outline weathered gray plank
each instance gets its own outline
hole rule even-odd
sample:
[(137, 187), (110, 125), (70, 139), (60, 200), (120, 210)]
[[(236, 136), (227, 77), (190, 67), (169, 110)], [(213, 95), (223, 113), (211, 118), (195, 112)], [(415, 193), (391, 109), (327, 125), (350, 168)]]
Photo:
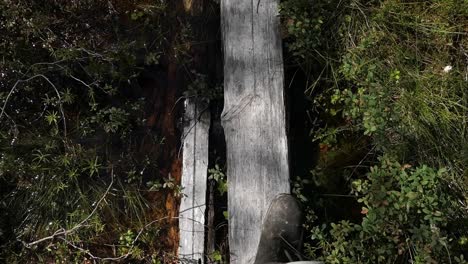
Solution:
[(203, 263), (204, 247), (204, 234), (207, 181), (208, 155), (208, 138), (210, 122), (210, 115), (205, 104), (201, 103), (195, 99), (187, 99), (185, 108), (184, 123), (183, 146), (183, 168), (181, 184), (183, 188), (184, 197), (181, 200), (179, 220), (180, 237), (179, 250), (179, 257), (183, 263), (198, 263), (199, 258)]
[(231, 253), (231, 263), (249, 264), (253, 263), (260, 236), (262, 219), (272, 199), (279, 193), (290, 193), (289, 183), (288, 150), (286, 134), (284, 97), (283, 93), (284, 79), (281, 40), (279, 33), (278, 0), (223, 0), (221, 4), (221, 12), (225, 60), (224, 73), (224, 99), (223, 126), (225, 131), (227, 148), (227, 174), (229, 187), (228, 196), (229, 224), (229, 245)]

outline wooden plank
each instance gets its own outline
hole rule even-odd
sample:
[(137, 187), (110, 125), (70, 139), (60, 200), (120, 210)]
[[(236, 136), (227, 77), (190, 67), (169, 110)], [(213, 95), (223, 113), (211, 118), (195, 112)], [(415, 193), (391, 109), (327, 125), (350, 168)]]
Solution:
[(284, 79), (282, 49), (279, 29), (278, 0), (222, 0), (221, 11), (225, 62), (224, 69), (224, 109), (222, 118), (226, 137), (227, 153), (228, 200), (229, 220), (229, 242), (231, 263), (249, 264), (254, 262), (261, 231), (262, 219), (266, 212), (270, 203), (277, 194), (290, 192), (284, 97)]
[(187, 99), (185, 106), (183, 144), (183, 167), (181, 184), (183, 188), (184, 197), (181, 200), (179, 220), (180, 237), (179, 250), (179, 257), (182, 263), (198, 263), (199, 259), (203, 264), (204, 250), (205, 216), (207, 181), (208, 157), (208, 138), (210, 122), (210, 114), (206, 103), (202, 103), (194, 99)]

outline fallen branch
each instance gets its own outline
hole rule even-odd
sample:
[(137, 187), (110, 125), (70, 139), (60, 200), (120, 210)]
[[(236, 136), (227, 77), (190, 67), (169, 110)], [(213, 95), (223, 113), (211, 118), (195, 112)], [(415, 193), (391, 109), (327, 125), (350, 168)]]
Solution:
[(132, 250), (134, 249), (136, 242), (139, 238), (145, 229), (146, 229), (153, 224), (170, 218), (171, 217), (164, 217), (150, 222), (140, 229), (137, 235), (134, 240), (133, 240), (129, 249), (127, 253), (117, 257), (102, 257), (96, 256), (89, 252), (89, 250), (80, 247), (62, 237), (58, 239), (63, 240), (66, 244), (84, 253), (90, 258), (94, 260), (109, 261), (113, 261), (122, 260), (128, 257), (132, 254)]
[(89, 215), (79, 223), (77, 224), (72, 228), (67, 230), (63, 229), (63, 228), (58, 230), (51, 235), (40, 239), (29, 243), (25, 243), (26, 248), (30, 248), (33, 246), (46, 241), (51, 240), (60, 236), (65, 236), (75, 231), (80, 228), (94, 215), (102, 201), (103, 201), (109, 192), (113, 184), (114, 180), (114, 176), (112, 168), (111, 175), (111, 182), (107, 188), (105, 192), (99, 200)]
[[(22, 241), (26, 248), (30, 248), (33, 246), (50, 240), (57, 239), (64, 241), (67, 245), (83, 253), (93, 260), (106, 261), (115, 261), (122, 260), (128, 258), (132, 254), (135, 247), (136, 243), (145, 230), (150, 226), (156, 223), (169, 219), (179, 219), (182, 217), (170, 217), (168, 216), (154, 220), (148, 223), (141, 228), (133, 240), (127, 253), (116, 257), (102, 257), (92, 254), (89, 250), (79, 246), (72, 242), (66, 239), (66, 236), (74, 232), (85, 225), (85, 224), (96, 212), (102, 202), (105, 198), (109, 192), (113, 184), (114, 180), (114, 175), (112, 169), (111, 176), (112, 174), (111, 182), (107, 188), (105, 192), (99, 200), (96, 205), (88, 216), (79, 223), (74, 226), (73, 228), (66, 230), (62, 228), (56, 231), (51, 235), (37, 240), (29, 243)], [(181, 213), (198, 208), (205, 205), (198, 205), (184, 210), (179, 213)], [(197, 222), (196, 220), (188, 218), (190, 220)]]

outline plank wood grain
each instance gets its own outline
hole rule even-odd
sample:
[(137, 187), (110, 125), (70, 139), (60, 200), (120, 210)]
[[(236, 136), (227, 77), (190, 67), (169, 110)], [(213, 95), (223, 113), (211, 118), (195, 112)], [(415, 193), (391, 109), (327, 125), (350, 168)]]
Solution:
[(179, 247), (179, 257), (182, 263), (198, 263), (199, 259), (203, 264), (204, 250), (205, 214), (206, 204), (207, 179), (208, 159), (208, 140), (210, 121), (210, 114), (206, 104), (201, 103), (195, 99), (187, 99), (185, 109), (184, 121), (183, 148), (183, 167), (181, 184), (183, 188), (182, 192), (184, 195), (181, 200), (179, 219), (180, 238)]
[(248, 264), (253, 263), (260, 236), (262, 220), (270, 203), (277, 194), (290, 192), (289, 179), (288, 150), (286, 131), (284, 96), (284, 79), (282, 49), (279, 29), (278, 0), (221, 0), (221, 12), (225, 63), (224, 68), (224, 107), (222, 119), (226, 137), (227, 153), (228, 199), (229, 223), (229, 242), (231, 263)]

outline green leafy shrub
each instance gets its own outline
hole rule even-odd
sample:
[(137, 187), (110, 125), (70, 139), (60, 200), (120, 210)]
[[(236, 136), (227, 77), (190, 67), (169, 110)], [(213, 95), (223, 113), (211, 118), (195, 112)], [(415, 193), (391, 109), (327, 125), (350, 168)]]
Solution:
[[(285, 30), (289, 38), (294, 40), (287, 43), (288, 48), (293, 55), (301, 59), (306, 59), (310, 57), (315, 49), (317, 49), (322, 43), (320, 42), (324, 39), (322, 36), (323, 12), (315, 12), (314, 7), (311, 6), (309, 1), (305, 0), (300, 0), (298, 1), (283, 1), (280, 7), (280, 11), (285, 19), (286, 17), (285, 26)], [(319, 3), (317, 8), (322, 8)]]
[[(467, 29), (460, 25), (460, 21), (466, 21), (466, 1), (428, 1), (412, 4), (394, 1), (384, 1), (379, 5), (362, 11), (365, 20), (359, 29), (348, 33), (349, 37), (342, 40), (346, 48), (337, 67), (340, 80), (332, 89), (326, 89), (317, 99), (331, 116), (339, 115), (346, 121), (345, 126), (349, 129), (357, 129), (363, 131), (364, 135), (370, 135), (379, 149), (399, 156), (404, 160), (419, 160), (434, 166), (442, 166), (463, 175), (466, 162), (464, 156), (467, 139), (466, 135), (467, 127), (464, 119), (467, 104), (466, 77), (466, 55), (464, 51), (467, 44), (463, 37)], [(356, 13), (356, 20), (360, 20)]]
[(446, 170), (435, 170), (426, 166), (422, 166), (414, 168), (407, 164), (403, 165), (383, 158), (380, 165), (372, 167), (365, 180), (357, 180), (353, 182), (353, 189), (363, 207), (361, 212), (364, 216), (361, 223), (355, 224), (345, 220), (338, 223), (331, 223), (329, 231), (327, 225), (313, 228), (312, 237), (317, 243), (317, 247), (309, 247), (309, 252), (313, 256), (320, 252), (327, 263), (409, 263), (450, 263), (455, 256), (459, 257), (462, 251), (467, 249), (465, 245), (461, 245), (463, 236), (449, 231), (448, 226), (460, 215), (461, 210), (457, 208), (457, 197), (452, 193), (448, 192), (444, 181), (451, 179)]
[[(145, 111), (149, 95), (145, 100), (141, 80), (148, 70), (157, 71), (163, 53), (168, 49), (168, 31), (175, 32), (174, 42), (183, 43), (190, 37), (190, 31), (181, 20), (182, 33), (168, 29), (173, 27), (172, 11), (167, 9), (168, 1), (45, 1), (1, 0), (0, 5), (0, 58), (0, 182), (0, 262), (11, 263), (86, 263), (92, 259), (97, 261), (101, 257), (113, 257), (128, 261), (156, 260), (163, 249), (159, 238), (165, 235), (159, 228), (166, 222), (151, 222), (156, 217), (164, 217), (163, 213), (154, 211), (148, 202), (157, 190), (166, 193), (180, 193), (180, 187), (170, 179), (166, 179), (164, 190), (151, 189), (150, 182), (162, 181), (158, 161), (163, 140), (157, 133), (148, 128)], [(179, 58), (184, 58), (187, 46), (180, 44), (173, 53)], [(164, 200), (152, 198), (154, 207), (164, 208)], [(145, 144), (152, 149), (141, 149)]]
[(227, 193), (228, 189), (228, 185), (227, 180), (225, 173), (225, 169), (223, 169), (217, 164), (215, 164), (214, 168), (209, 169), (208, 172), (209, 176), (208, 177), (209, 180), (213, 180), (216, 183), (218, 192), (221, 196)]
[[(287, 51), (305, 72), (308, 79), (304, 94), (312, 100), (317, 125), (311, 132), (312, 138), (320, 147), (318, 163), (311, 175), (317, 191), (336, 190), (338, 195), (347, 197), (350, 192), (357, 193), (356, 199), (364, 205), (362, 223), (359, 217), (353, 216), (332, 224), (329, 218), (319, 218), (327, 228), (316, 228), (313, 237), (316, 243), (310, 249), (312, 258), (322, 256), (326, 263), (407, 263), (408, 259), (416, 263), (465, 263), (461, 254), (466, 252), (468, 183), (466, 152), (468, 129), (466, 119), (468, 106), (467, 69), (468, 2), (452, 0), (408, 1), (385, 0), (379, 1), (328, 1), (283, 1), (281, 13), (284, 28), (289, 29), (285, 36)], [(413, 164), (417, 169), (407, 168), (382, 157)], [(327, 192), (316, 194), (322, 206)], [(310, 27), (305, 21), (315, 21), (320, 18), (319, 25)], [(337, 156), (337, 152), (349, 154)], [(349, 158), (356, 154), (357, 160)]]

